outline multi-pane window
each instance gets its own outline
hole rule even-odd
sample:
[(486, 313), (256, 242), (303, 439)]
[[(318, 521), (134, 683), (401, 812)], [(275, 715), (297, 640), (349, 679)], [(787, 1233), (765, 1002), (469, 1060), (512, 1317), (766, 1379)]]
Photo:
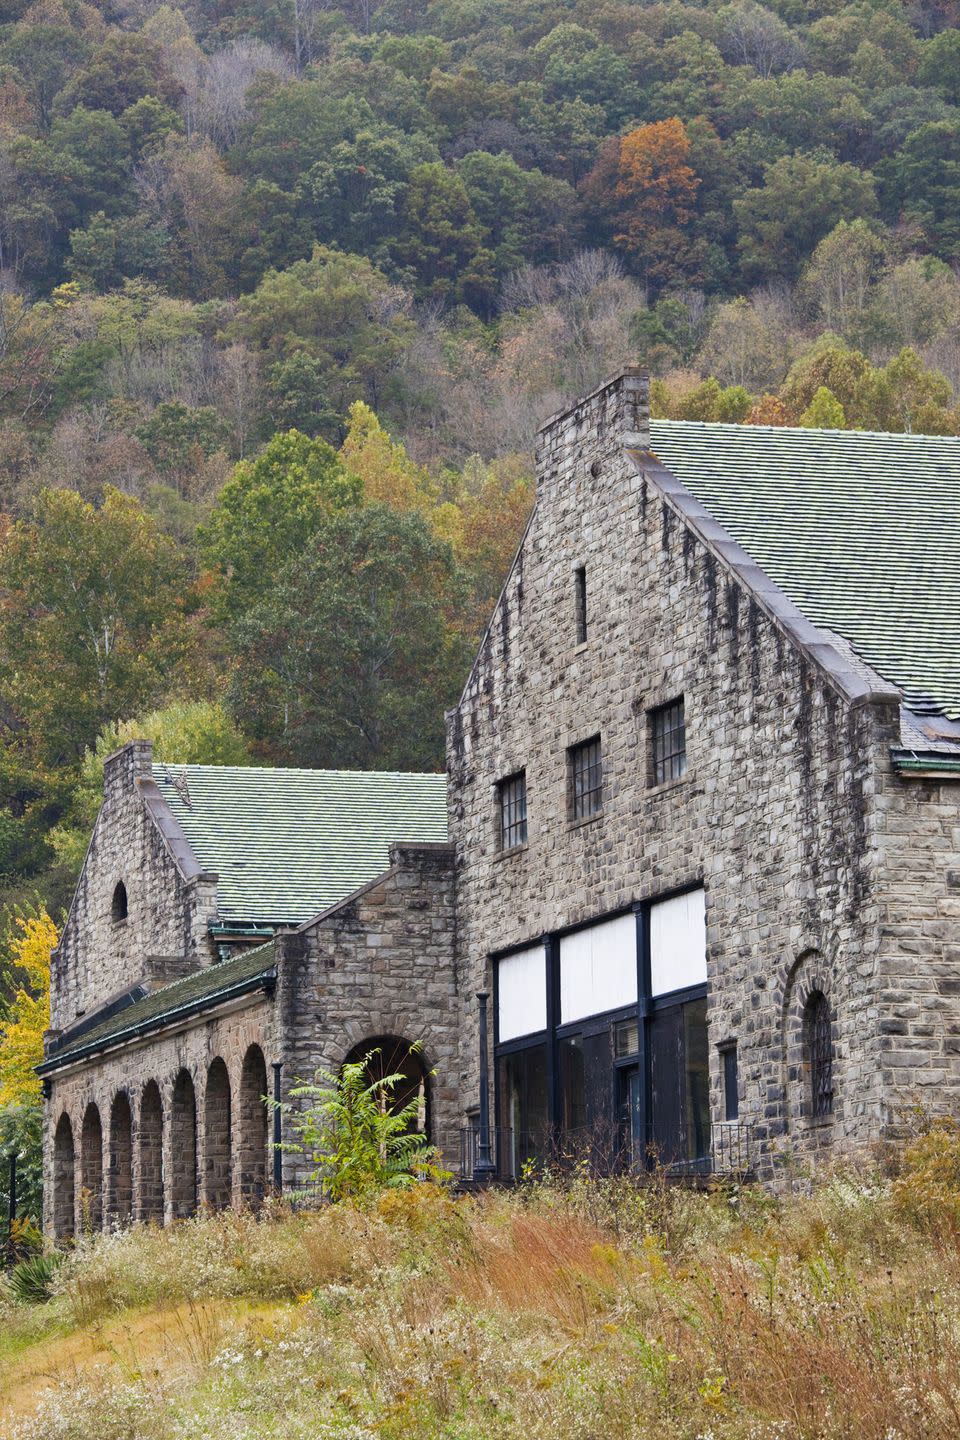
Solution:
[(578, 645), (586, 642), (588, 633), (588, 621), (586, 575), (586, 567), (580, 567), (575, 570), (575, 611), (576, 641)]
[(521, 771), (499, 783), (498, 787), (500, 808), (500, 837), (501, 849), (507, 850), (526, 843), (528, 835), (527, 822), (527, 805), (525, 771)]
[(682, 698), (656, 708), (651, 713), (652, 771), (652, 784), (658, 785), (680, 778), (686, 773), (686, 756), (684, 703)]
[(808, 1056), (811, 1091), (811, 1111), (815, 1118), (827, 1118), (833, 1113), (833, 1055), (832, 1024), (829, 1003), (822, 992), (816, 990), (808, 999), (804, 1013), (806, 1047)]
[(597, 736), (570, 749), (571, 799), (572, 818), (576, 820), (589, 817), (601, 812), (603, 799), (601, 746), (600, 737)]

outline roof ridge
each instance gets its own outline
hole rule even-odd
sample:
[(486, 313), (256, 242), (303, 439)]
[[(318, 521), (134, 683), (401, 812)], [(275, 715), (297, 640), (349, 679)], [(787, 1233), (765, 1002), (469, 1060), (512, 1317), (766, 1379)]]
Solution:
[(707, 421), (658, 417), (651, 417), (650, 425), (661, 425), (694, 427), (704, 430), (718, 430), (747, 433), (814, 436), (822, 435), (841, 436), (850, 439), (874, 439), (904, 441), (949, 442), (960, 444), (960, 436), (926, 434), (918, 432), (904, 432), (847, 428), (817, 427), (794, 425), (785, 426), (752, 424), (740, 422)]
[(348, 777), (443, 780), (445, 784), (445, 776), (443, 772), (330, 769), (315, 767), (300, 767), (280, 765), (220, 765), (196, 762), (182, 762), (155, 758), (152, 763), (154, 772), (159, 768), (168, 770), (247, 774), (338, 776)]

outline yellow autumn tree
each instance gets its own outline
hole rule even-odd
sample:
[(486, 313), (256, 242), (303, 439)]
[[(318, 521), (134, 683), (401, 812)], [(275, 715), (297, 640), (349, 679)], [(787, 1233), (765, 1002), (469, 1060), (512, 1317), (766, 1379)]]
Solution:
[(36, 917), (18, 917), (15, 922), (18, 934), (9, 942), (19, 983), (6, 1017), (0, 1020), (0, 1105), (21, 1105), (39, 1098), (41, 1083), (33, 1068), (43, 1059), (43, 1036), (50, 1023), (50, 954), (58, 940), (58, 929), (44, 909)]
[(382, 503), (400, 512), (415, 510), (427, 515), (434, 501), (434, 491), (428, 471), (410, 460), (403, 445), (393, 440), (371, 408), (362, 401), (356, 401), (349, 408), (347, 433), (340, 450), (340, 457), (347, 469), (362, 481), (364, 498), (367, 503)]

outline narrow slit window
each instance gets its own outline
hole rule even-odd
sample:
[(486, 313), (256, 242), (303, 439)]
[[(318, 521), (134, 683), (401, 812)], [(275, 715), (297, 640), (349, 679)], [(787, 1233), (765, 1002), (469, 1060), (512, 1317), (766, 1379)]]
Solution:
[(603, 796), (602, 761), (600, 736), (589, 740), (570, 749), (571, 793), (571, 813), (574, 820), (587, 818), (600, 812), (602, 808)]
[(656, 708), (651, 713), (651, 734), (652, 756), (651, 775), (654, 786), (683, 777), (687, 768), (684, 702), (682, 698)]
[(722, 1059), (724, 1090), (724, 1117), (726, 1121), (736, 1121), (739, 1117), (739, 1095), (738, 1058), (736, 1045), (732, 1044), (722, 1050)]
[(575, 569), (575, 617), (576, 641), (578, 645), (586, 642), (588, 633), (587, 587), (586, 582), (586, 568), (582, 566)]
[(527, 817), (527, 801), (525, 771), (521, 771), (499, 783), (500, 841), (501, 849), (508, 850), (526, 843), (528, 838)]
[(808, 1056), (811, 1093), (811, 1110), (814, 1118), (827, 1118), (833, 1114), (833, 1053), (832, 1020), (828, 1001), (822, 992), (816, 990), (808, 1000), (805, 1011), (806, 1047)]

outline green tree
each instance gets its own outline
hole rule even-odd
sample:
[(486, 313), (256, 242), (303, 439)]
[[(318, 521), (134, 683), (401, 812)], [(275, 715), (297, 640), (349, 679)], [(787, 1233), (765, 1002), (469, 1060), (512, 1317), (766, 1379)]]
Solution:
[(96, 509), (71, 490), (45, 490), (38, 496), (33, 517), (11, 526), (0, 548), (0, 670), (8, 703), (23, 725), (40, 759), (55, 766), (77, 761), (105, 723), (119, 714), (135, 712), (169, 680), (179, 654), (175, 624), (184, 571), (173, 545), (134, 499), (108, 487), (102, 507)]
[(232, 628), (237, 652), (231, 702), (248, 730), (269, 752), (306, 765), (386, 769), (431, 768), (443, 763), (443, 710), (453, 702), (466, 670), (468, 647), (451, 623), (458, 607), (459, 585), (451, 548), (437, 539), (422, 516), (373, 505), (361, 509), (329, 513), (316, 530), (308, 547), (292, 561), (258, 606)]
[(155, 96), (166, 105), (175, 106), (181, 98), (182, 87), (167, 70), (160, 47), (142, 33), (114, 30), (75, 72), (57, 98), (57, 110), (66, 115), (78, 104), (92, 110), (105, 110), (117, 117), (145, 96)]
[(397, 232), (398, 212), (411, 172), (420, 164), (438, 159), (435, 147), (426, 136), (405, 136), (398, 129), (374, 123), (370, 129), (363, 130), (331, 147), (300, 179), (299, 194), (320, 240), (381, 260), (385, 253), (383, 243)]
[(190, 407), (178, 402), (164, 402), (156, 408), (150, 418), (134, 432), (153, 462), (161, 477), (173, 484), (180, 496), (186, 493), (190, 477), (202, 466), (204, 460), (226, 445), (227, 428), (213, 407)]
[(781, 276), (794, 279), (802, 262), (840, 221), (870, 216), (877, 207), (873, 175), (849, 163), (841, 163), (822, 153), (786, 156), (766, 168), (763, 186), (751, 189), (733, 204), (741, 232), (739, 245), (744, 269), (748, 277)]
[(301, 554), (329, 511), (358, 505), (362, 492), (362, 482), (345, 470), (332, 448), (322, 440), (312, 440), (295, 430), (276, 435), (256, 458), (239, 462), (221, 491), (209, 521), (199, 532), (204, 561), (220, 578), (215, 601), (220, 614), (233, 620), (261, 601), (264, 593), (289, 562)]
[(882, 184), (882, 198), (885, 211), (893, 219), (904, 219), (921, 226), (932, 248), (946, 259), (960, 258), (960, 119), (925, 124), (908, 136), (897, 153), (882, 162), (878, 168)]
[[(376, 409), (388, 376), (414, 335), (414, 327), (408, 315), (408, 297), (366, 259), (317, 246), (309, 260), (302, 260), (281, 271), (269, 271), (252, 294), (241, 299), (230, 333), (271, 354), (279, 361), (304, 353), (315, 362), (324, 408), (341, 418), (354, 400), (363, 399)], [(331, 438), (342, 439), (342, 431)]]
[(402, 205), (399, 232), (391, 247), (395, 262), (411, 271), (421, 292), (439, 299), (462, 297), (468, 268), (477, 260), (482, 244), (482, 232), (462, 178), (438, 161), (418, 166), (412, 171)]
[(798, 420), (799, 425), (807, 428), (830, 429), (846, 429), (846, 418), (843, 407), (827, 386), (820, 386), (815, 392), (809, 405)]
[(916, 76), (920, 84), (938, 89), (947, 101), (954, 105), (960, 105), (960, 31), (948, 27), (922, 45)]

